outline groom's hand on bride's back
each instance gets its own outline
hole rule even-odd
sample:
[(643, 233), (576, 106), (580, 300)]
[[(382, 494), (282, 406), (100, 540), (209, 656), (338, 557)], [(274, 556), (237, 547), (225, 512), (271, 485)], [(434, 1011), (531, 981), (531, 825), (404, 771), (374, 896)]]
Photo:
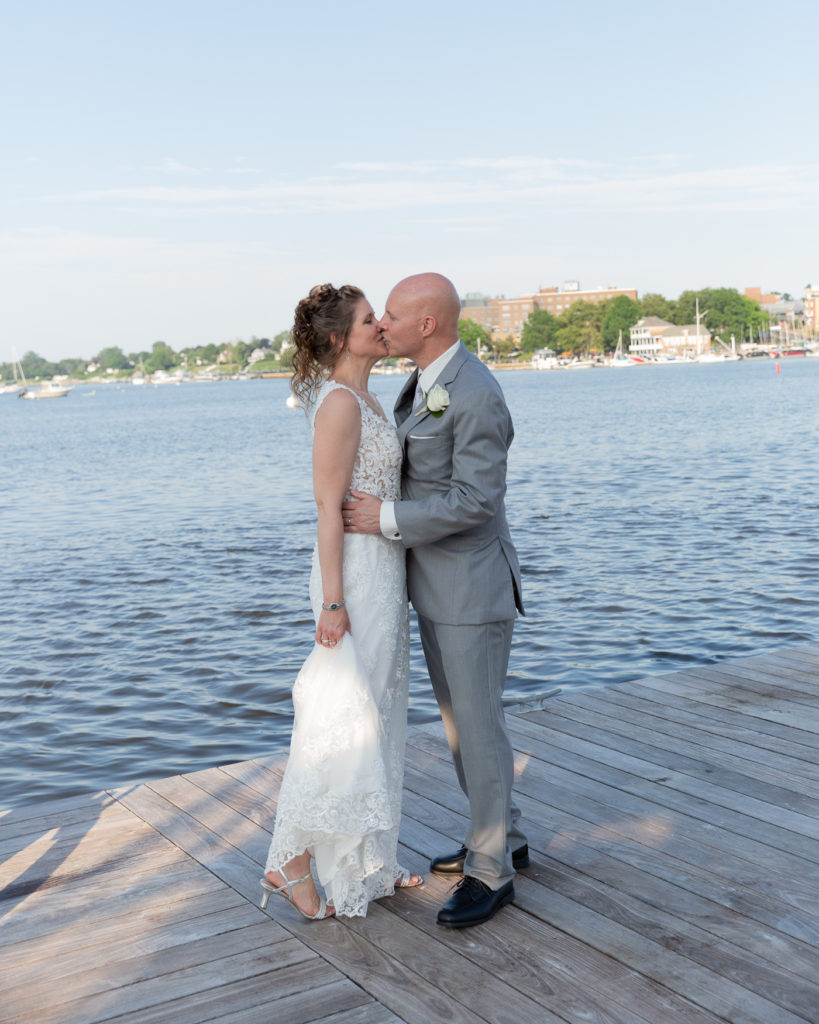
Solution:
[(367, 493), (351, 490), (350, 492), (352, 499), (344, 502), (342, 506), (342, 511), (345, 533), (381, 533), (380, 516), (381, 499)]

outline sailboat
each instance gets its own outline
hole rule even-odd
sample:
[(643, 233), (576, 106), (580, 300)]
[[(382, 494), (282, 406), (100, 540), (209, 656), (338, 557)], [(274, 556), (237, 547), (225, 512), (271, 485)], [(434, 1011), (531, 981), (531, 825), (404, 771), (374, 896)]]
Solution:
[(696, 302), (696, 325), (697, 329), (696, 338), (696, 350), (695, 361), (701, 363), (706, 363), (721, 362), (725, 360), (725, 356), (714, 351), (711, 344), (710, 332), (708, 335), (708, 347), (703, 351), (701, 347), (700, 320), (705, 317), (708, 311), (700, 313), (699, 306), (699, 300), (697, 297)]
[(735, 336), (731, 334), (731, 348), (716, 334), (715, 338), (718, 344), (725, 350), (724, 354), (720, 354), (720, 359), (727, 361), (738, 361), (741, 357), (736, 348)]
[(131, 384), (134, 386), (144, 386), (147, 384), (148, 380), (145, 370), (143, 361), (141, 355), (139, 358), (139, 365), (138, 370), (134, 371), (131, 378)]
[(627, 367), (641, 365), (623, 352), (623, 348), (622, 329), (619, 331), (618, 342), (613, 357), (608, 361), (607, 365), (614, 368)]
[(12, 366), (14, 377), (14, 383), (5, 384), (0, 387), (0, 394), (20, 394), (26, 386), (25, 378), (15, 349), (13, 349), (13, 359)]

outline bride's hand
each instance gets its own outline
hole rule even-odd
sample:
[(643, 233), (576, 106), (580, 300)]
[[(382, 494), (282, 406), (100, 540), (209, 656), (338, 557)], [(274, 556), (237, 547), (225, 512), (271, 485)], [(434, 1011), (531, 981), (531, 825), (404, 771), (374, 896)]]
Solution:
[(322, 610), (317, 625), (315, 639), (317, 643), (331, 649), (335, 647), (341, 640), (346, 632), (351, 632), (350, 624), (346, 609), (343, 607), (334, 611)]

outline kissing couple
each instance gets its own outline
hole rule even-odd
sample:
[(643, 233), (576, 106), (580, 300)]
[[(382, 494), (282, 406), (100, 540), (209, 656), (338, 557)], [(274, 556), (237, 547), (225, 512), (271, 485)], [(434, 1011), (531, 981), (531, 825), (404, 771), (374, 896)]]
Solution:
[[(514, 871), (528, 864), (528, 849), (512, 799), (513, 753), (505, 725), (502, 698), (516, 613), (523, 613), (519, 565), (504, 511), (507, 456), (514, 432), (503, 394), (493, 375), (457, 338), (461, 301), (452, 283), (440, 274), (426, 273), (405, 278), (391, 290), (380, 321), (360, 288), (316, 285), (295, 309), (292, 388), (310, 418), (317, 533), (310, 583), (316, 643), (293, 684), (294, 725), (262, 887), (262, 908), (272, 893), (286, 898), (304, 917), (365, 916), (369, 902), (424, 882), (397, 862), (409, 680), (409, 597), (416, 612), (423, 649), (460, 784), (469, 801), (470, 825), (461, 849), (431, 861), (432, 872), (463, 877), (436, 917), (443, 927), (462, 928), (485, 922), (514, 898)], [(371, 369), (386, 354), (411, 358), (417, 365), (394, 405), (395, 428), (367, 386)]]

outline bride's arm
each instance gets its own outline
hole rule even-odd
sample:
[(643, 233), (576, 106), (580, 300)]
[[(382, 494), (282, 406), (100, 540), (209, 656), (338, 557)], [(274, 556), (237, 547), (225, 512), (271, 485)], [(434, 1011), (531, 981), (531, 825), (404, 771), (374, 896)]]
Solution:
[[(342, 516), (342, 504), (350, 484), (361, 432), (361, 414), (357, 399), (348, 391), (338, 388), (326, 397), (315, 416), (313, 447), (313, 483), (318, 519), (317, 536), (324, 605), (344, 600), (343, 561), (344, 530)], [(350, 626), (346, 606), (333, 612), (322, 610), (316, 627), (316, 640), (340, 641)]]

